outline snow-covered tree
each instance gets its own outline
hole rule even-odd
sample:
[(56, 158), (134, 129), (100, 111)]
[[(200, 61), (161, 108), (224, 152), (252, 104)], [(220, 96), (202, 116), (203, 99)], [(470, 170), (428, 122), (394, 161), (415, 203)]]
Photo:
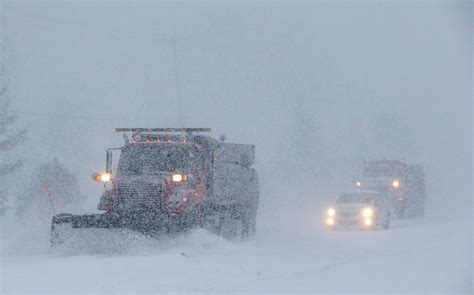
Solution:
[[(0, 89), (0, 154), (1, 152), (3, 157), (5, 153), (17, 147), (20, 143), (24, 142), (27, 136), (27, 128), (15, 129), (14, 125), (18, 118), (17, 114), (9, 110), (9, 99), (7, 95), (7, 88), (5, 84)], [(14, 172), (21, 167), (22, 161), (21, 159), (11, 160), (2, 159), (2, 162), (0, 166), (0, 177)]]
[(294, 188), (299, 195), (303, 195), (307, 184), (319, 187), (326, 181), (329, 172), (326, 166), (327, 160), (326, 144), (324, 136), (325, 136), (322, 123), (317, 116), (314, 111), (297, 106), (290, 110), (291, 120), (287, 130), (286, 136), (281, 140), (282, 155), (286, 157), (283, 163), (290, 164), (286, 167), (281, 167), (282, 162), (277, 163), (275, 169), (289, 186)]
[(70, 212), (74, 212), (81, 208), (86, 198), (80, 191), (76, 176), (60, 163), (55, 157), (52, 161), (38, 167), (31, 179), (30, 183), (26, 187), (23, 193), (19, 195), (17, 202), (18, 206), (17, 214), (19, 217), (32, 216), (49, 220), (53, 213)]
[(387, 157), (397, 159), (401, 159), (414, 154), (416, 152), (415, 141), (413, 137), (412, 129), (408, 126), (404, 124), (403, 120), (395, 113), (384, 112), (376, 115), (371, 119), (370, 125), (372, 126), (371, 135), (372, 135), (371, 142), (372, 148), (379, 157)]
[[(3, 34), (2, 35), (0, 30), (0, 179), (5, 179), (6, 176), (18, 170), (21, 166), (23, 162), (22, 159), (12, 159), (8, 152), (14, 149), (27, 139), (27, 128), (17, 128), (15, 125), (18, 119), (18, 114), (10, 110), (10, 99), (9, 95), (5, 63), (5, 42)], [(2, 215), (5, 211), (7, 200), (7, 188), (3, 186), (0, 189), (0, 215)], [(2, 181), (4, 184), (6, 181)]]
[(290, 161), (293, 167), (297, 167), (298, 170), (307, 170), (304, 172), (311, 174), (311, 177), (316, 178), (319, 176), (320, 172), (317, 166), (313, 165), (316, 160), (317, 156), (322, 154), (320, 150), (320, 145), (315, 145), (320, 134), (320, 127), (316, 125), (316, 117), (310, 112), (297, 109), (292, 115), (292, 124), (288, 133), (288, 138), (287, 142), (289, 155), (292, 156), (287, 160)]

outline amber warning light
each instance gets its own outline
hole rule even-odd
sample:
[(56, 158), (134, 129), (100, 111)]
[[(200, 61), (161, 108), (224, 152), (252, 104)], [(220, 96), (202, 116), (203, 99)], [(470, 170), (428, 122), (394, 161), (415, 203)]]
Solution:
[(92, 176), (93, 179), (98, 182), (102, 182), (104, 183), (108, 182), (112, 180), (111, 174), (106, 172), (104, 173), (94, 173)]

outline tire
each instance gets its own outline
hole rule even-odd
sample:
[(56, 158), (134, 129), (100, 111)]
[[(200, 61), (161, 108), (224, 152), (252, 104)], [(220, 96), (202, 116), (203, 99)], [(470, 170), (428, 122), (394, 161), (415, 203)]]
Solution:
[(396, 218), (399, 219), (406, 219), (407, 217), (407, 208), (405, 207), (396, 207), (393, 212)]
[(211, 205), (207, 207), (206, 207), (204, 216), (201, 222), (201, 227), (202, 227), (212, 233), (220, 235), (221, 230), (222, 226), (224, 207), (215, 205)]
[(390, 228), (390, 215), (389, 213), (386, 219), (386, 220), (382, 226), (382, 229), (386, 230)]
[(418, 217), (420, 218), (424, 218), (425, 216), (425, 199), (424, 201), (423, 199), (422, 204), (418, 205), (420, 206), (419, 211)]
[(220, 235), (225, 238), (231, 240), (241, 240), (249, 237), (255, 235), (256, 231), (256, 223), (257, 213), (254, 207), (249, 208), (244, 206), (238, 205), (225, 206), (211, 205), (207, 210), (206, 216), (203, 222), (202, 227), (213, 233)]
[(249, 209), (243, 206), (237, 205), (233, 205), (235, 206), (226, 207), (222, 216), (221, 226), (220, 231), (223, 237), (232, 240), (242, 240), (247, 238), (255, 234), (256, 230), (256, 214), (255, 210)]
[(241, 211), (240, 215), (242, 219), (242, 221), (244, 225), (244, 238), (252, 237), (256, 234), (257, 226), (257, 207), (254, 203), (250, 206), (240, 206), (239, 210)]
[(246, 225), (244, 224), (243, 217), (240, 210), (237, 209), (236, 206), (232, 206), (224, 209), (224, 214), (222, 214), (222, 218), (220, 232), (222, 236), (230, 240), (240, 240), (244, 238), (246, 230)]

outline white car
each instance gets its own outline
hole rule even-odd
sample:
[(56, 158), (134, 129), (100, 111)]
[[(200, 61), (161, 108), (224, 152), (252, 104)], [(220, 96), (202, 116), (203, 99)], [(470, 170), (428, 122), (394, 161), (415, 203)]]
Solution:
[(374, 191), (361, 191), (353, 193), (347, 193), (340, 196), (334, 206), (328, 209), (327, 208), (325, 222), (330, 229), (341, 228), (359, 228), (372, 229), (377, 228), (388, 229), (390, 225), (390, 196)]

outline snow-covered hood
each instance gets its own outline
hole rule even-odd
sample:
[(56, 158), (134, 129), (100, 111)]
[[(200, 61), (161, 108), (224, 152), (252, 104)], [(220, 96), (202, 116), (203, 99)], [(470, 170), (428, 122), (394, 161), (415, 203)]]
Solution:
[(364, 209), (369, 207), (372, 208), (372, 206), (368, 204), (364, 203), (337, 203), (335, 207), (336, 211), (342, 212), (349, 211), (360, 211)]
[(368, 208), (368, 207), (372, 208), (373, 207), (368, 204), (364, 203), (339, 203), (335, 205), (336, 215), (345, 215), (349, 214), (353, 215), (357, 213), (360, 213), (364, 208)]

